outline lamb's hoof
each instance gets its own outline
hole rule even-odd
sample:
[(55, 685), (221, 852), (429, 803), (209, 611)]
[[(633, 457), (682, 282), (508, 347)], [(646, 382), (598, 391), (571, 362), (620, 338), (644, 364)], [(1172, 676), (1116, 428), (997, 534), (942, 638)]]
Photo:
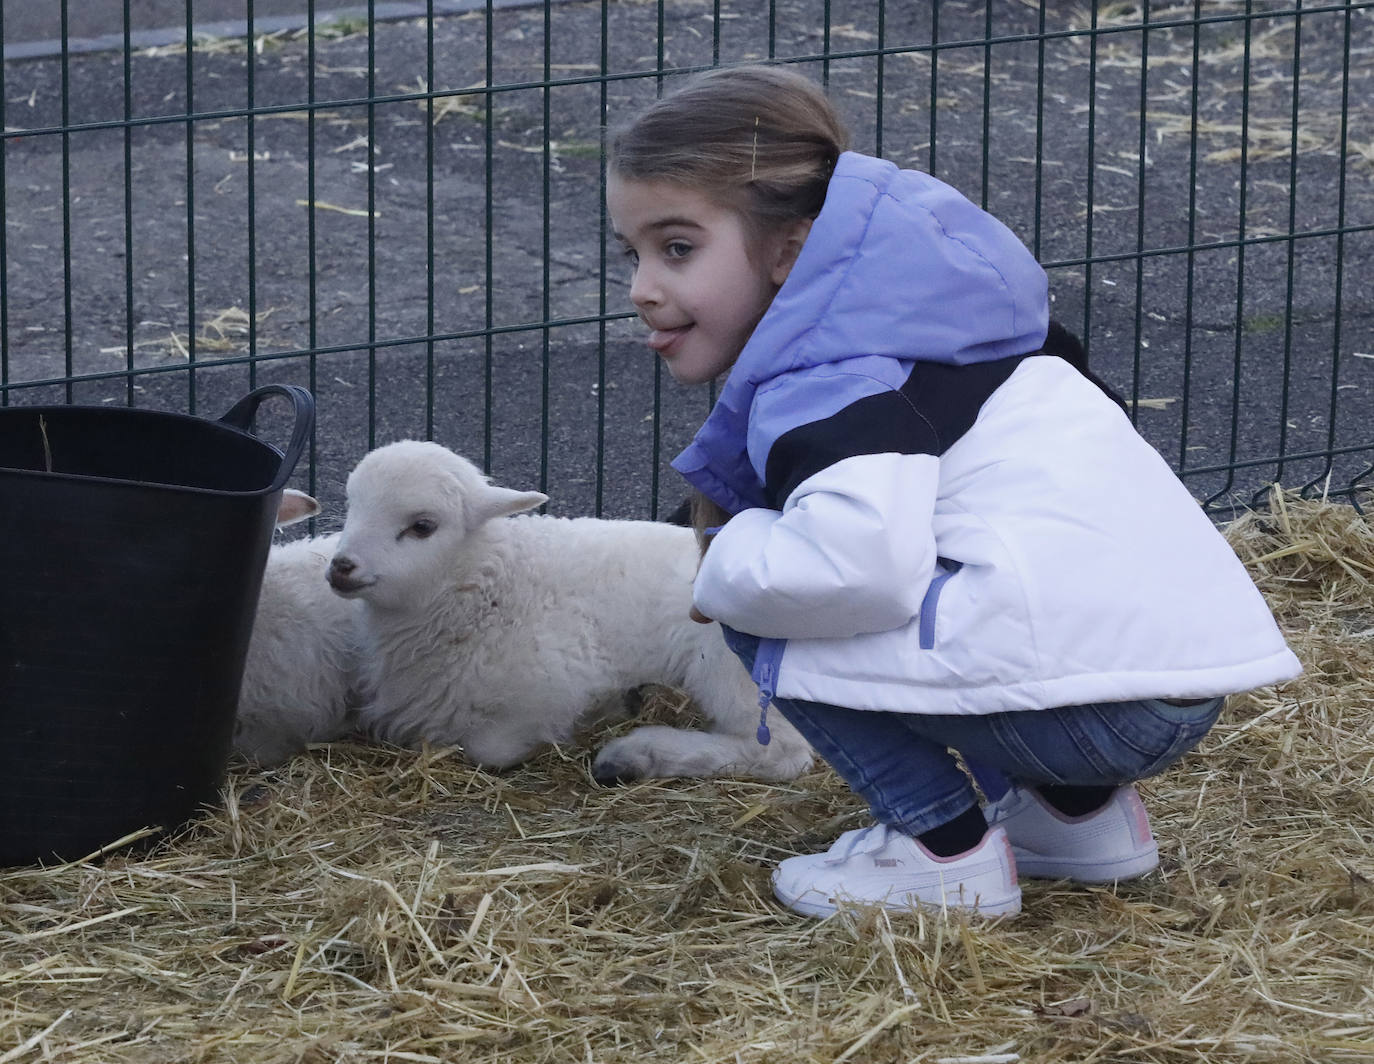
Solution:
[(643, 771), (624, 759), (616, 757), (613, 752), (608, 756), (607, 749), (602, 749), (592, 763), (592, 777), (600, 785), (610, 787), (623, 785), (635, 782), (645, 777)]
[(650, 694), (653, 689), (653, 685), (645, 684), (625, 690), (622, 701), (625, 718), (638, 716), (642, 713), (649, 700)]

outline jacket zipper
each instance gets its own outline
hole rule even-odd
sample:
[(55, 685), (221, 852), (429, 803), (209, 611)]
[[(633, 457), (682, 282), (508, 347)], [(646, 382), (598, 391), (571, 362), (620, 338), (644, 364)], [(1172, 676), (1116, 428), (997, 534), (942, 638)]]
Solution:
[(756, 736), (760, 745), (768, 745), (771, 737), (767, 724), (768, 709), (775, 696), (781, 660), (787, 644), (786, 639), (767, 638), (760, 639), (751, 676), (759, 689), (760, 720)]

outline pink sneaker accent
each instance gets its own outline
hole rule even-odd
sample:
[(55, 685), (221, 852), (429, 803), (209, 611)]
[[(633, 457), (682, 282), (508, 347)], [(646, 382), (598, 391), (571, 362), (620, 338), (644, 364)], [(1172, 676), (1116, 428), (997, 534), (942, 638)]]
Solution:
[(1119, 787), (1103, 807), (1084, 816), (1068, 817), (1051, 808), (1031, 787), (1014, 787), (984, 811), (990, 825), (1003, 827), (1011, 844), (1019, 872), (1029, 878), (1066, 879), (1084, 883), (1107, 883), (1139, 877), (1158, 867), (1158, 851), (1145, 808), (1134, 785)]

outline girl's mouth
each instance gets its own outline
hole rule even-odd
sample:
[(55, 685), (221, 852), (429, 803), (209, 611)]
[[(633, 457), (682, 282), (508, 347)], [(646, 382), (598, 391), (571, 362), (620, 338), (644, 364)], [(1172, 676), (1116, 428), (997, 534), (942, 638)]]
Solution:
[(656, 329), (651, 331), (647, 340), (647, 345), (660, 355), (666, 354), (679, 338), (683, 336), (692, 326), (682, 326), (671, 329)]

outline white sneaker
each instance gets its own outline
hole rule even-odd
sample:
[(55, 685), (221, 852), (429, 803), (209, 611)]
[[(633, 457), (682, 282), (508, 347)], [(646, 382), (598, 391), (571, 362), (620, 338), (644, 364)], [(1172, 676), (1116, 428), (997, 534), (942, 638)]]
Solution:
[(913, 837), (884, 825), (845, 832), (826, 853), (787, 858), (778, 865), (771, 878), (776, 897), (790, 909), (807, 916), (825, 917), (836, 912), (840, 900), (863, 905), (879, 905), (891, 911), (909, 911), (914, 907), (968, 912), (988, 916), (1019, 913), (1021, 894), (1006, 833), (998, 827), (989, 831), (975, 848), (954, 857), (938, 858)]
[(1134, 786), (1120, 786), (1102, 808), (1082, 816), (1068, 817), (1049, 806), (1033, 788), (1016, 786), (983, 810), (990, 825), (1003, 827), (1011, 844), (1018, 872), (1029, 878), (1066, 879), (1084, 883), (1108, 883), (1142, 876), (1158, 866), (1158, 849), (1142, 802)]

